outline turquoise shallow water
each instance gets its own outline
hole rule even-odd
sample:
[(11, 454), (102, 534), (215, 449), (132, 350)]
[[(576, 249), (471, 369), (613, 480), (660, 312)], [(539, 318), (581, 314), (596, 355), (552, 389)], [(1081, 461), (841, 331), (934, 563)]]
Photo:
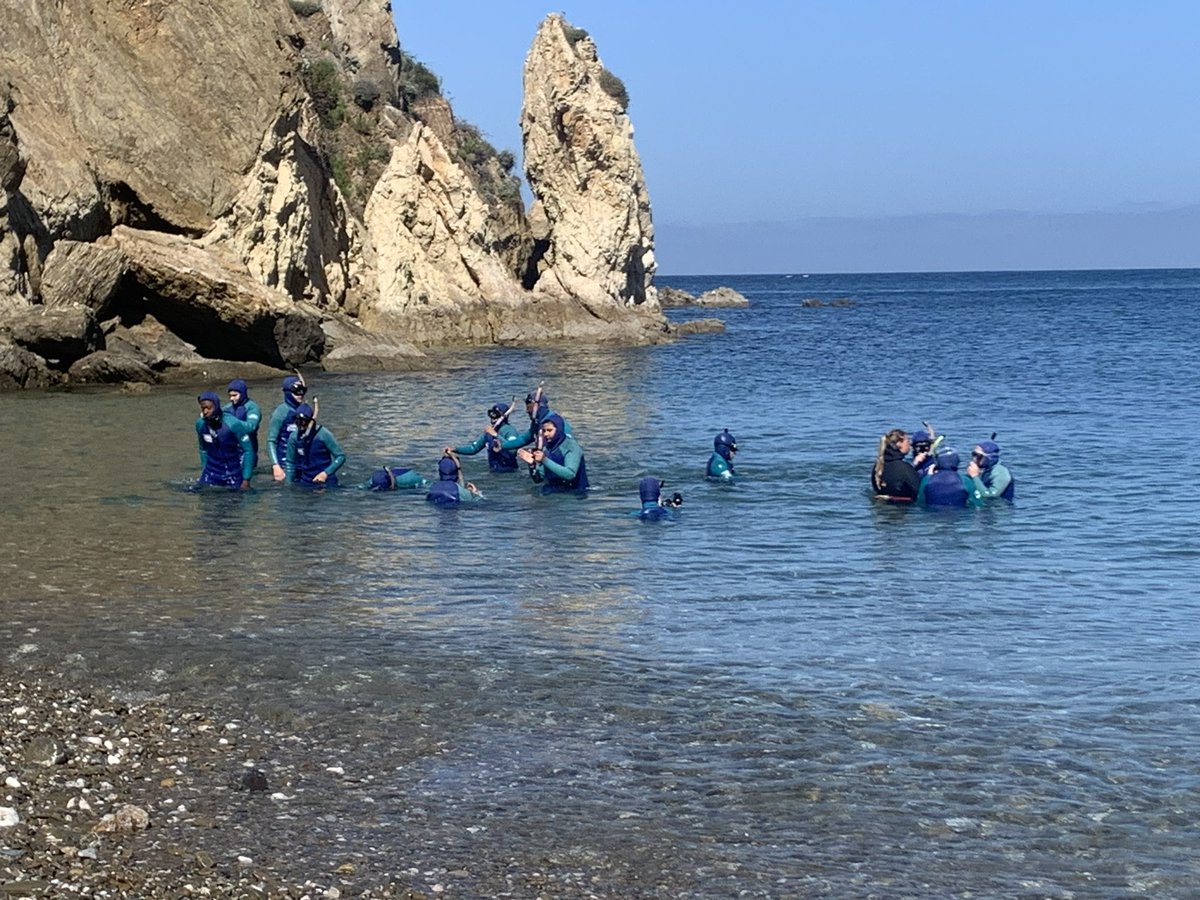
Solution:
[[(195, 473), (194, 390), (0, 395), (7, 475), (0, 483), (4, 666), (19, 671), (34, 659), (125, 688), (279, 707), (356, 736), (343, 758), (365, 768), (395, 736), (399, 719), (418, 719), (441, 750), (395, 771), (378, 771), (369, 841), (403, 858), (388, 836), (418, 832), (447, 861), (543, 855), (614, 861), (646, 877), (646, 893), (664, 896), (1084, 896), (1189, 895), (1196, 879), (1200, 706), (1200, 550), (1194, 497), (1200, 271), (660, 278), (693, 293), (725, 283), (748, 296), (751, 309), (719, 311), (729, 330), (658, 347), (449, 353), (427, 374), (310, 377), (325, 420), (351, 456), (342, 481), (361, 485), (385, 461), (433, 472), (440, 446), (475, 436), (488, 407), (543, 380), (584, 446), (594, 490), (587, 500), (536, 496), (522, 477), (489, 475), (481, 458), (465, 465), (489, 499), (461, 510), (437, 510), (415, 495), (281, 490), (260, 473), (251, 495), (186, 492)], [(879, 434), (929, 419), (962, 450), (994, 431), (1018, 483), (1016, 505), (940, 514), (872, 505), (865, 488)], [(686, 498), (678, 522), (651, 526), (632, 519), (641, 475), (655, 473)], [(713, 434), (726, 426), (738, 437), (740, 483), (731, 489), (702, 481)], [(354, 823), (341, 794), (319, 798), (329, 814)], [(267, 415), (279, 396), (275, 384), (250, 385)]]

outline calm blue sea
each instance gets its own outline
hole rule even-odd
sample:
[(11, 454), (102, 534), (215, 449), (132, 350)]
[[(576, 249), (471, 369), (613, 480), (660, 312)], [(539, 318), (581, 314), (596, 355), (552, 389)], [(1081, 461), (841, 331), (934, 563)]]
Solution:
[[(481, 457), (465, 465), (488, 499), (468, 509), (438, 510), (416, 495), (278, 488), (261, 471), (249, 496), (183, 490), (196, 473), (194, 388), (0, 395), (6, 466), (0, 485), (0, 642), (7, 671), (46, 668), (134, 693), (215, 699), (254, 715), (268, 707), (343, 737), (329, 756), (372, 780), (306, 795), (313, 809), (344, 826), (344, 846), (368, 845), (400, 869), (438, 863), (477, 876), (521, 862), (606, 897), (1076, 897), (1195, 896), (1200, 877), (1200, 506), (1196, 505), (1200, 270), (1011, 273), (661, 277), (658, 282), (695, 293), (724, 284), (749, 297), (750, 309), (670, 311), (672, 318), (719, 315), (728, 330), (659, 347), (447, 352), (427, 373), (308, 377), (325, 422), (350, 454), (342, 481), (357, 486), (385, 461), (434, 473), (441, 446), (474, 438), (490, 405), (528, 392), (539, 380), (584, 447), (594, 490), (586, 500), (537, 496), (523, 476), (489, 474)], [(928, 420), (963, 452), (993, 433), (1017, 482), (1016, 504), (938, 513), (873, 504), (867, 478), (881, 433)], [(260, 823), (255, 860), (290, 854), (319, 870), (339, 858), (290, 816)], [(676, 523), (635, 521), (639, 477), (654, 473), (686, 499)], [(735, 487), (702, 480), (714, 434), (728, 426), (740, 444)], [(251, 382), (266, 416), (280, 398), (276, 383)], [(399, 747), (417, 723), (425, 749)]]

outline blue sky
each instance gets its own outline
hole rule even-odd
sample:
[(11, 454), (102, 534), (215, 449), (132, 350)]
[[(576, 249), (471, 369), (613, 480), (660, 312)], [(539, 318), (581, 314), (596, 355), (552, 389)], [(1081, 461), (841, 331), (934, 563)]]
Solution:
[[(1200, 265), (1200, 4), (1189, 2), (1023, 2), (853, 2), (765, 2), (566, 0), (560, 8), (526, 0), (407, 4), (392, 3), (401, 45), (438, 73), (457, 116), (477, 124), (497, 147), (520, 152), (521, 67), (538, 25), (548, 12), (559, 11), (594, 37), (604, 64), (627, 84), (636, 145), (647, 174), (662, 272), (875, 271), (981, 268), (1075, 268)], [(785, 223), (768, 255), (760, 237), (771, 223)], [(901, 245), (919, 220), (923, 240)]]

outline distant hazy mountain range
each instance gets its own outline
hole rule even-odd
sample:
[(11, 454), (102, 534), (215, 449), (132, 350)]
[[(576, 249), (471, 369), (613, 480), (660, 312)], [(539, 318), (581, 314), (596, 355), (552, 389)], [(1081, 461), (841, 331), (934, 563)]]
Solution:
[(805, 217), (789, 221), (696, 225), (655, 222), (660, 271), (672, 274), (707, 274), (836, 272), (973, 271), (1052, 269), (1171, 268), (1200, 267), (1200, 204), (1165, 209), (1156, 204), (1131, 204), (1115, 210), (1064, 214), (999, 211), (980, 214), (935, 214), (870, 218)]

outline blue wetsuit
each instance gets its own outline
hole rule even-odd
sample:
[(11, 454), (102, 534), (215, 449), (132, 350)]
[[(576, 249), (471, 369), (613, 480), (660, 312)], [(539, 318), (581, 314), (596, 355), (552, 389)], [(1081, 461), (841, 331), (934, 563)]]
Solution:
[(261, 410), (256, 402), (247, 398), (248, 391), (245, 381), (240, 379), (236, 379), (229, 384), (229, 391), (237, 391), (240, 395), (240, 401), (236, 404), (228, 403), (223, 406), (223, 411), (226, 415), (230, 415), (247, 424), (250, 428), (249, 437), (252, 450), (252, 467), (257, 467), (259, 447), (258, 434), (261, 418)]
[(195, 423), (202, 469), (199, 484), (239, 487), (243, 482), (250, 480), (253, 470), (253, 457), (246, 424), (235, 418), (222, 416), (218, 427), (213, 427), (201, 416)]
[(287, 442), (285, 470), (288, 480), (304, 484), (313, 484), (315, 476), (322, 472), (327, 474), (325, 485), (338, 485), (336, 473), (345, 463), (346, 455), (331, 432), (322, 426), (314, 424), (302, 434), (292, 430)]

